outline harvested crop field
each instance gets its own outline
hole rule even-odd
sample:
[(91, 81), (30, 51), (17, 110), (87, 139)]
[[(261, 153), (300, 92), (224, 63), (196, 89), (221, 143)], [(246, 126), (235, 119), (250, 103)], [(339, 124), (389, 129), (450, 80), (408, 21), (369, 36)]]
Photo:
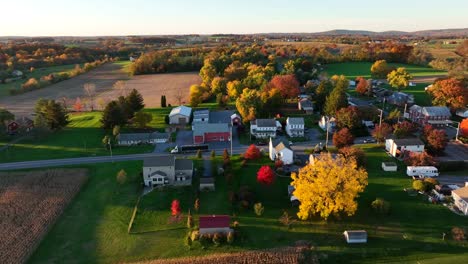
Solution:
[(115, 99), (123, 93), (113, 88), (114, 84), (120, 80), (126, 81), (126, 90), (135, 88), (142, 94), (147, 107), (160, 107), (160, 95), (166, 95), (168, 104), (178, 104), (180, 98), (180, 102), (187, 102), (190, 84), (199, 84), (201, 80), (197, 72), (142, 75), (130, 77), (124, 70), (125, 63), (108, 63), (88, 72), (70, 79), (60, 82), (41, 89), (14, 96), (5, 96), (0, 98), (0, 107), (8, 109), (11, 112), (18, 116), (30, 116), (33, 112), (35, 103), (39, 98), (60, 100), (61, 101), (65, 98), (67, 105), (71, 108), (77, 97), (80, 97), (83, 103), (87, 105), (87, 99), (83, 87), (87, 83), (91, 83), (95, 85), (96, 94), (94, 98), (95, 109), (101, 109), (99, 101), (106, 102)]
[(53, 170), (0, 173), (0, 258), (2, 263), (24, 263), (39, 244), (42, 239), (73, 198), (79, 191), (81, 187), (87, 180), (87, 171), (84, 169), (59, 169)]
[(292, 264), (306, 263), (310, 264), (319, 263), (316, 257), (311, 254), (310, 250), (300, 247), (287, 247), (283, 248), (260, 251), (249, 251), (237, 253), (225, 254), (218, 254), (201, 257), (194, 257), (174, 259), (155, 260), (135, 263), (136, 264), (205, 264), (218, 263), (241, 264), (281, 264), (285, 263)]

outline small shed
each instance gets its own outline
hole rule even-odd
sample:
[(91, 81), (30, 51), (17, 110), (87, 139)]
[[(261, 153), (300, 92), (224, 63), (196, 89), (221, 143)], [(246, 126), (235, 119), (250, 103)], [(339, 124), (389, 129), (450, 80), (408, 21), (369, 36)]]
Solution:
[(214, 178), (210, 177), (211, 178), (200, 178), (200, 183), (199, 190), (202, 191), (214, 191), (215, 189), (215, 183)]
[(382, 169), (385, 171), (397, 171), (397, 164), (394, 162), (382, 162)]
[(343, 233), (348, 244), (355, 243), (367, 243), (367, 232), (364, 230), (347, 230)]
[(211, 215), (207, 216), (200, 216), (199, 219), (199, 233), (201, 234), (228, 233), (232, 231), (230, 227), (230, 217), (227, 215)]

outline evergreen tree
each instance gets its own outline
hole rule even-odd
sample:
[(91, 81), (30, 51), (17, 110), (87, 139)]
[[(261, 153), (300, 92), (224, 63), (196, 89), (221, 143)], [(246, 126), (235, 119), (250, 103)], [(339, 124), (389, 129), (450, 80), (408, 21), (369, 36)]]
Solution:
[(124, 125), (126, 119), (125, 115), (122, 110), (117, 101), (111, 101), (105, 108), (103, 112), (101, 120), (102, 126), (102, 127), (106, 129), (110, 129), (118, 125), (119, 126)]
[(67, 110), (63, 106), (63, 105), (59, 103), (54, 100), (39, 99), (36, 104), (35, 109), (36, 118), (35, 119), (35, 124), (39, 126), (44, 126), (52, 130), (58, 130), (64, 127), (69, 123)]
[[(142, 95), (135, 89), (133, 89), (126, 98), (128, 105), (132, 111), (134, 113), (139, 111), (143, 109), (145, 105), (144, 106), (144, 101)], [(166, 101), (165, 97), (164, 96), (164, 101)]]
[(330, 95), (326, 98), (324, 111), (326, 115), (330, 116), (334, 116), (339, 109), (349, 106), (348, 105), (346, 93), (346, 90), (349, 84), (349, 81), (343, 76), (334, 76), (335, 80), (335, 86)]
[(130, 119), (133, 118), (135, 113), (130, 105), (128, 99), (122, 96), (119, 96), (118, 101), (118, 105), (121, 109), (124, 115), (125, 123)]
[(161, 107), (165, 108), (166, 106), (167, 108), (166, 101), (166, 97), (167, 96), (163, 95), (161, 97)]

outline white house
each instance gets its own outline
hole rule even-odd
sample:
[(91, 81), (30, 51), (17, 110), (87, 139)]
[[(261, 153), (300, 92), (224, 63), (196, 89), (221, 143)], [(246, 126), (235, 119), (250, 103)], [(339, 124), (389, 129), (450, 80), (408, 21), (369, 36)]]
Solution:
[(456, 115), (463, 118), (467, 118), (468, 116), (468, 109), (466, 108), (462, 109), (456, 111)]
[(298, 109), (304, 111), (308, 114), (312, 114), (314, 109), (313, 104), (309, 99), (303, 98), (298, 101)]
[(452, 190), (452, 195), (454, 202), (455, 206), (465, 215), (468, 215), (468, 183), (465, 183), (465, 187), (457, 189), (458, 190)]
[(304, 137), (304, 133), (305, 127), (304, 118), (302, 117), (297, 117), (291, 118), (293, 117), (288, 117), (286, 121), (286, 133), (291, 137)]
[(184, 125), (188, 124), (190, 121), (190, 117), (192, 112), (192, 108), (185, 106), (181, 105), (183, 106), (179, 106), (172, 109), (169, 115), (169, 124)]
[(420, 139), (416, 138), (407, 138), (405, 139), (386, 139), (385, 146), (386, 151), (392, 155), (394, 157), (399, 157), (405, 153), (406, 152), (411, 152), (422, 153), (424, 150), (424, 144)]
[(323, 115), (319, 122), (319, 125), (322, 130), (326, 131), (327, 129), (327, 121), (328, 123), (328, 131), (333, 133), (336, 127), (336, 119), (333, 117), (330, 118)]
[(440, 176), (437, 168), (433, 166), (408, 166), (407, 169), (407, 175), (411, 177), (414, 176), (434, 177)]
[(274, 138), (276, 137), (277, 127), (276, 120), (274, 119), (257, 119), (250, 122), (250, 131), (251, 135), (256, 137), (257, 138)]
[(394, 162), (382, 162), (382, 169), (385, 171), (397, 171), (397, 164)]
[(272, 139), (270, 137), (269, 148), (269, 156), (272, 161), (278, 160), (282, 160), (283, 164), (288, 165), (293, 163), (294, 155), (293, 150), (289, 148), (288, 144), (284, 142), (280, 141), (274, 143)]
[(348, 244), (353, 243), (367, 243), (367, 232), (364, 230), (348, 230), (343, 233), (343, 234)]

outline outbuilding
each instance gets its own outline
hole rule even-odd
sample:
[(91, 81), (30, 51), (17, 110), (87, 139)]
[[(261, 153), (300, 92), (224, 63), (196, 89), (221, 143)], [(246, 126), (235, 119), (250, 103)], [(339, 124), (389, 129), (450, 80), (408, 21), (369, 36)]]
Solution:
[(355, 243), (367, 243), (367, 232), (364, 230), (347, 230), (343, 233), (348, 244)]
[(382, 169), (385, 171), (397, 171), (397, 164), (394, 162), (382, 162)]
[(178, 125), (185, 125), (189, 123), (190, 121), (190, 117), (192, 112), (192, 108), (185, 106), (181, 105), (183, 106), (179, 106), (172, 109), (169, 115), (169, 124)]
[(209, 234), (222, 233), (226, 234), (233, 231), (230, 227), (230, 217), (227, 215), (211, 215), (207, 216), (200, 216), (199, 219), (199, 233), (202, 234)]

